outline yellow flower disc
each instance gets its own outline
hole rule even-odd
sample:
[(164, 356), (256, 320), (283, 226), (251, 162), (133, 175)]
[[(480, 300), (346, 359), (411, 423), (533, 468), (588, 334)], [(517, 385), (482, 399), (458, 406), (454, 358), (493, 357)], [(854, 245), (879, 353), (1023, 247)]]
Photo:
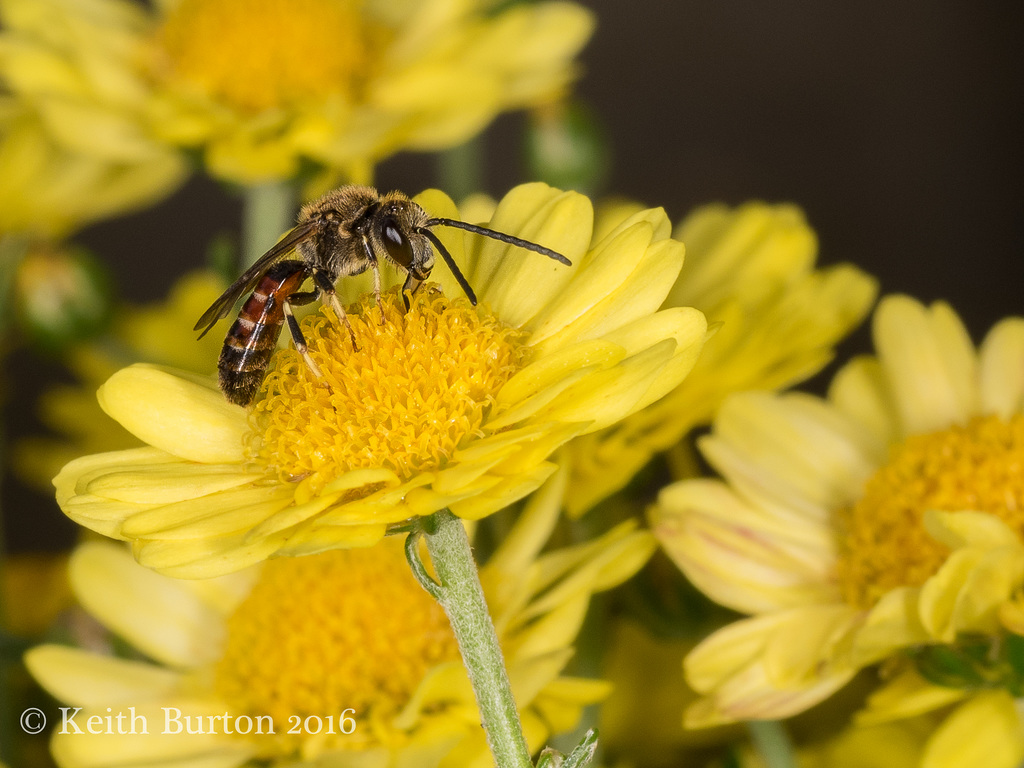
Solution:
[(242, 110), (259, 111), (350, 91), (364, 66), (364, 27), (357, 3), (352, 0), (183, 0), (172, 7), (158, 35), (168, 76), (198, 89), (209, 97)]
[[(457, 645), (443, 610), (417, 583), (406, 563), (401, 540), (389, 538), (375, 547), (333, 551), (308, 557), (274, 559), (266, 562), (253, 589), (228, 620), (224, 652), (216, 670), (216, 689), (237, 716), (271, 716), (277, 735), (259, 746), (261, 756), (288, 755), (301, 747), (302, 735), (288, 735), (289, 724), (313, 715), (325, 720), (333, 714), (336, 736), (328, 736), (325, 748), (358, 748), (374, 742), (373, 723), (388, 722), (402, 710), (426, 674), (434, 665), (458, 658)], [(342, 734), (338, 719), (347, 708), (356, 727), (352, 734)]]
[(301, 326), (312, 356), (324, 375), (318, 379), (294, 349), (280, 351), (264, 384), (265, 395), (255, 403), (249, 451), (285, 479), (313, 477), (312, 486), (321, 485), (353, 469), (388, 468), (404, 481), (420, 472), (441, 469), (466, 437), (477, 436), (498, 391), (524, 362), (523, 333), (506, 326), (494, 316), (461, 298), (449, 301), (437, 289), (424, 289), (415, 297), (407, 314), (397, 289), (384, 294), (378, 307), (371, 293), (348, 311), (358, 349), (354, 349), (347, 329), (331, 315), (317, 314), (306, 318)]
[(995, 416), (973, 418), (966, 426), (956, 426), (930, 434), (913, 436), (894, 449), (887, 464), (870, 478), (858, 503), (845, 515), (844, 544), (838, 567), (840, 586), (848, 604), (869, 609), (888, 591), (901, 586), (919, 586), (938, 571), (950, 550), (932, 538), (923, 527), (923, 513), (930, 509), (945, 511), (977, 510), (996, 515), (1024, 536), (1024, 416), (1015, 415), (1007, 422)]

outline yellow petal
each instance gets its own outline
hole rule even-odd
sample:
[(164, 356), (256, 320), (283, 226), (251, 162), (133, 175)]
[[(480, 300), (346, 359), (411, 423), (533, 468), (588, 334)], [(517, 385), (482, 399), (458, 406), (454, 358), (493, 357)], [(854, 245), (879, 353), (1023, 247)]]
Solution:
[[(503, 250), (503, 254), (495, 257), (501, 261), (493, 273), (481, 298), (490, 304), (494, 313), (512, 327), (523, 327), (565, 290), (573, 290), (569, 286), (574, 274), (574, 270), (546, 256), (508, 245)], [(589, 199), (574, 192), (566, 192), (553, 200), (520, 229), (516, 230), (516, 237), (540, 244), (563, 255), (576, 265), (589, 248), (593, 216), (592, 206)]]
[(139, 540), (133, 543), (135, 557), (141, 565), (177, 579), (202, 579), (225, 575), (242, 569), (266, 559), (280, 549), (288, 539), (287, 531), (249, 542), (244, 533), (217, 537), (211, 537), (193, 540)]
[(1024, 410), (1024, 369), (1018, 362), (1024, 358), (1024, 319), (1010, 318), (997, 323), (986, 336), (979, 350), (980, 407), (983, 413), (995, 413), (1005, 419)]
[(217, 390), (174, 375), (157, 367), (138, 364), (117, 372), (99, 389), (97, 396), (104, 410), (144, 442), (187, 460), (206, 463), (241, 462), (245, 457), (242, 440), (248, 428), (246, 410), (230, 403)]
[(645, 350), (624, 360), (612, 369), (595, 372), (567, 389), (559, 399), (538, 413), (536, 417), (556, 421), (583, 423), (588, 424), (584, 433), (599, 430), (614, 423), (635, 410), (666, 364), (675, 354), (677, 346), (675, 339), (666, 339)]
[(964, 421), (976, 408), (977, 401), (974, 351), (966, 332), (948, 306), (939, 303), (928, 309), (912, 299), (902, 296), (890, 296), (881, 301), (876, 312), (874, 327), (875, 345), (899, 410), (903, 435), (925, 433)]
[(222, 535), (239, 531), (247, 531), (292, 502), (292, 490), (287, 487), (257, 487), (245, 486), (235, 491), (201, 496), (158, 507), (131, 515), (122, 525), (121, 534), (131, 539), (140, 538), (183, 539)]
[(97, 655), (81, 649), (55, 645), (40, 645), (25, 653), (24, 661), (31, 674), (52, 696), (69, 705), (100, 708), (120, 702), (139, 702), (168, 695), (178, 689), (182, 682), (181, 674), (148, 663)]
[[(175, 732), (175, 711), (191, 716), (193, 725), (198, 717), (208, 724), (207, 716), (224, 715), (224, 705), (212, 699), (175, 697), (161, 700), (159, 704), (150, 702), (126, 703), (118, 709), (100, 706), (83, 710), (75, 717), (80, 726), (93, 716), (99, 716), (104, 727), (108, 718), (122, 714), (125, 730), (135, 724), (136, 734), (125, 735), (117, 732), (117, 720), (112, 720), (114, 728), (95, 733), (69, 731), (67, 735), (57, 735), (50, 744), (56, 764), (78, 768), (103, 768), (138, 765), (176, 767), (193, 766), (200, 768), (233, 768), (244, 763), (252, 756), (253, 748), (242, 740), (219, 734), (186, 732), (183, 719), (179, 722), (181, 733)], [(141, 732), (145, 723), (146, 733)]]
[(970, 695), (968, 691), (930, 684), (912, 670), (903, 672), (869, 695), (867, 707), (856, 715), (856, 724), (861, 725), (868, 725), (900, 719), (939, 709)]
[(853, 651), (853, 662), (860, 666), (866, 666), (884, 659), (900, 649), (929, 642), (931, 636), (921, 623), (918, 608), (920, 589), (905, 587), (887, 592), (870, 611), (856, 635)]
[(175, 463), (133, 467), (128, 471), (122, 471), (115, 465), (105, 470), (97, 470), (92, 477), (85, 476), (78, 482), (78, 492), (129, 504), (168, 504), (187, 500), (231, 490), (251, 483), (260, 477), (239, 471), (239, 465), (193, 465), (180, 461)]
[(217, 639), (222, 626), (221, 616), (197, 599), (195, 594), (181, 583), (139, 567), (126, 550), (109, 543), (93, 543), (80, 546), (73, 554), (68, 569), (73, 589), (84, 607), (113, 631), (124, 637), (149, 656), (173, 667), (190, 668), (213, 661), (218, 656)]
[(1024, 734), (1019, 713), (1012, 697), (1004, 691), (978, 692), (953, 712), (943, 723), (929, 741), (921, 762), (921, 768), (961, 768), (967, 766), (984, 766), (988, 768), (1016, 768), (1024, 758)]
[(835, 563), (834, 535), (826, 525), (804, 524), (799, 529), (789, 520), (777, 519), (748, 504), (722, 483), (709, 480), (694, 480), (674, 484), (661, 491), (657, 507), (651, 512), (651, 527), (667, 553), (699, 588), (717, 602), (745, 613), (759, 613), (817, 603), (839, 601), (839, 594), (831, 578)]
[(926, 510), (924, 516), (924, 526), (932, 537), (952, 549), (956, 549), (966, 546), (976, 546), (990, 549), (1000, 547), (1017, 545), (1020, 541), (1017, 534), (1004, 522), (994, 515), (972, 511), (954, 512), (947, 512), (935, 510)]

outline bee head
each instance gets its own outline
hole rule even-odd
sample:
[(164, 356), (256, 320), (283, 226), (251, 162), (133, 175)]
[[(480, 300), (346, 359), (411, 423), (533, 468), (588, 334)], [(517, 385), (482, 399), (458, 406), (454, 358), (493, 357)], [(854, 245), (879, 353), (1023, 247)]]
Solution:
[(401, 268), (417, 281), (422, 281), (428, 278), (434, 265), (434, 257), (430, 242), (419, 230), (426, 215), (419, 206), (407, 201), (396, 201), (382, 206), (375, 220), (375, 231), (373, 235), (383, 247), (383, 251), (392, 262)]

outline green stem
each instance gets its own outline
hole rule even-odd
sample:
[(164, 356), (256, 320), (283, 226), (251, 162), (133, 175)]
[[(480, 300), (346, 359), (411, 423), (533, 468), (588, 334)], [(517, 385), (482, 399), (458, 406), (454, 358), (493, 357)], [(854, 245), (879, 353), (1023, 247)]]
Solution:
[(749, 721), (745, 723), (755, 748), (768, 768), (796, 768), (797, 764), (796, 756), (789, 736), (782, 723), (774, 720), (761, 720), (759, 721)]
[[(460, 520), (445, 508), (422, 522), (428, 551), (440, 584), (433, 582), (424, 585), (437, 599), (447, 614), (461, 652), (475, 694), (488, 743), (498, 768), (528, 768), (532, 765), (512, 693), (502, 654), (486, 603), (468, 538)], [(415, 539), (407, 548), (411, 564), (416, 557)], [(422, 583), (426, 571), (413, 567)]]
[(244, 192), (243, 225), (243, 268), (252, 264), (276, 242), (284, 232), (293, 226), (296, 201), (296, 190), (289, 181), (278, 181), (246, 188)]

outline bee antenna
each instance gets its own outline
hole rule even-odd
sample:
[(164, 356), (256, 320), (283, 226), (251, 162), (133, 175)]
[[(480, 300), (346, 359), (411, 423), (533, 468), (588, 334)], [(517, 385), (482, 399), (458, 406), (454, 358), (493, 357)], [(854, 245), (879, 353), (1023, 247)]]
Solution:
[(473, 290), (447, 249), (436, 235), (429, 229), (424, 226), (416, 229), (417, 232), (424, 235), (434, 246), (439, 252), (457, 281), (469, 299), (472, 305), (477, 306), (477, 298)]
[(445, 218), (432, 218), (426, 222), (425, 227), (438, 226), (443, 226), (461, 229), (544, 255), (568, 266), (572, 265), (571, 261), (561, 254), (532, 242), (489, 229), (464, 222)]

